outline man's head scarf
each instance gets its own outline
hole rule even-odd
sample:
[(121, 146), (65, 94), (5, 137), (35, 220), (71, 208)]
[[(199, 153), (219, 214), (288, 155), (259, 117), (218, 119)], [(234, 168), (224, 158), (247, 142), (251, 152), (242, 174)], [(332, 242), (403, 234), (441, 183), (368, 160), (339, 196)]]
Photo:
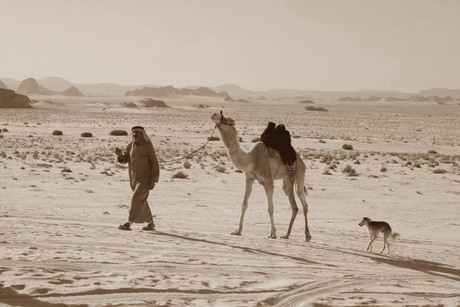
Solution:
[(134, 126), (133, 128), (132, 126), (131, 132), (135, 132), (134, 131), (142, 133), (144, 141), (148, 143), (152, 144), (151, 140), (145, 131), (144, 127), (140, 126)]

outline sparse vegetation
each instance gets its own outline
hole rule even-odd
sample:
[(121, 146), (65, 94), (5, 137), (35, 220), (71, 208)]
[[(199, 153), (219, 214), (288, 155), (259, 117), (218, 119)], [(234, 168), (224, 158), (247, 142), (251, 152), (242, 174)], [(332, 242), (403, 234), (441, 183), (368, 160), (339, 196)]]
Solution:
[(92, 137), (93, 136), (92, 133), (88, 132), (83, 132), (82, 134), (81, 132), (81, 137)]
[(309, 111), (315, 111), (324, 112), (328, 112), (328, 110), (322, 107), (317, 107), (309, 106), (304, 108), (306, 109), (304, 110)]
[(345, 144), (341, 147), (345, 150), (353, 150), (353, 146), (349, 144)]
[(184, 171), (180, 171), (176, 173), (171, 177), (174, 179), (184, 179), (188, 178), (188, 175), (183, 172)]
[(124, 130), (112, 130), (110, 133), (111, 136), (124, 136), (128, 135), (128, 132)]
[(57, 136), (62, 136), (63, 134), (63, 132), (59, 130), (54, 130), (52, 133), (52, 135)]
[(342, 170), (342, 172), (347, 174), (349, 176), (358, 176), (357, 172), (349, 165), (345, 165), (347, 166)]

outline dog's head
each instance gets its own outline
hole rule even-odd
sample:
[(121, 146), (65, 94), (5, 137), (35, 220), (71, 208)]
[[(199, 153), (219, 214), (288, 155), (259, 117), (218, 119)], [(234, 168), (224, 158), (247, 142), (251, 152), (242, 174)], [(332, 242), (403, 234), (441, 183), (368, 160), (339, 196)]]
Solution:
[(367, 217), (363, 217), (362, 221), (359, 223), (359, 226), (362, 226), (367, 224), (368, 225), (370, 224), (371, 220), (371, 219)]

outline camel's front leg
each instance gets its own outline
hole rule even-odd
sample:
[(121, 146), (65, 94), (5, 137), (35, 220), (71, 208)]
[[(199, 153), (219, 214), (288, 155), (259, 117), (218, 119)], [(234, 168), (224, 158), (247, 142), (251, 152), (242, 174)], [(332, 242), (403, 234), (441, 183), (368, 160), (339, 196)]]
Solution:
[(293, 225), (294, 222), (299, 209), (298, 209), (294, 196), (293, 184), (290, 178), (284, 178), (283, 181), (283, 189), (286, 195), (288, 196), (289, 202), (291, 206), (291, 217), (289, 225), (287, 231), (285, 235), (281, 236), (281, 238), (286, 239), (288, 239), (290, 235)]
[(248, 200), (250, 195), (252, 191), (252, 187), (254, 182), (254, 179), (247, 176), (246, 177), (246, 182), (243, 200), (241, 206), (241, 212), (239, 222), (238, 229), (231, 233), (233, 235), (241, 235), (242, 230), (243, 228), (243, 224), (245, 213), (248, 207)]
[(271, 182), (263, 184), (266, 195), (268, 208), (268, 212), (270, 217), (271, 229), (270, 233), (269, 238), (275, 239), (277, 238), (276, 234), (276, 230), (274, 220), (274, 210), (273, 197), (274, 185), (273, 181)]

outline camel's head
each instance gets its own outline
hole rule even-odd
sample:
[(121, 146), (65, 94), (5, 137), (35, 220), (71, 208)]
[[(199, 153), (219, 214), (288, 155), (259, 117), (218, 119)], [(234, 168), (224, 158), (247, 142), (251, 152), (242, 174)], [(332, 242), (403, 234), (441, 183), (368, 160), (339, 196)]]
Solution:
[(370, 224), (371, 220), (371, 219), (367, 217), (363, 217), (362, 221), (359, 223), (359, 226), (362, 226), (367, 224), (368, 225)]
[(226, 117), (223, 116), (223, 112), (221, 110), (220, 113), (221, 114), (215, 113), (211, 116), (212, 121), (218, 126), (222, 124), (234, 126), (232, 125), (235, 125), (235, 121), (233, 119)]

